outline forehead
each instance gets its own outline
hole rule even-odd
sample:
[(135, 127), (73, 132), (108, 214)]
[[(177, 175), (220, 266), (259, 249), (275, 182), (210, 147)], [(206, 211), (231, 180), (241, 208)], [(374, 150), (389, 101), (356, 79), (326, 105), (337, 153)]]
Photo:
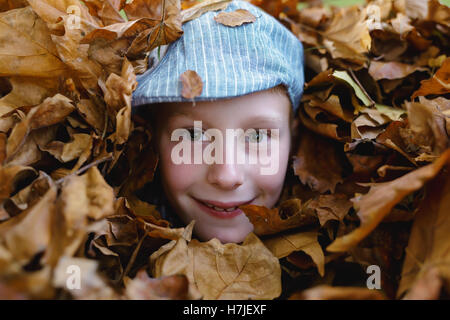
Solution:
[(190, 102), (180, 102), (164, 103), (161, 108), (166, 116), (170, 118), (177, 117), (186, 117), (202, 119), (207, 118), (214, 118), (218, 120), (232, 117), (232, 119), (239, 120), (249, 118), (277, 118), (281, 120), (289, 116), (291, 110), (290, 101), (287, 95), (267, 90), (251, 93), (250, 94), (226, 99), (221, 99), (213, 101), (198, 101), (194, 103)]

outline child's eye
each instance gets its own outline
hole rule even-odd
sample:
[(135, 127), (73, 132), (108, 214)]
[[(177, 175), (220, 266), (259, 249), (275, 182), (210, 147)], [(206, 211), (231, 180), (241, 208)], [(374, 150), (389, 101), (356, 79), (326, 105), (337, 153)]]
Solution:
[(206, 137), (205, 132), (201, 130), (193, 128), (190, 128), (186, 130), (188, 130), (190, 135), (190, 139), (193, 141), (209, 141), (208, 137)]
[(248, 142), (255, 143), (259, 143), (269, 138), (270, 138), (270, 130), (264, 129), (254, 129), (256, 130), (252, 130), (247, 136)]

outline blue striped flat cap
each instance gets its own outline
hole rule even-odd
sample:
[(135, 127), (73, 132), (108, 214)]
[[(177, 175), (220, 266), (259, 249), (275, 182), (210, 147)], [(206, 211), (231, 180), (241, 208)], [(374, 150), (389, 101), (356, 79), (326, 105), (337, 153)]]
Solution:
[[(286, 86), (294, 111), (298, 108), (303, 91), (304, 79), (304, 59), (303, 46), (294, 34), (275, 18), (258, 7), (245, 1), (237, 0), (230, 2), (225, 10), (208, 12), (195, 19), (183, 24), (183, 35), (178, 39), (167, 46), (167, 51), (158, 64), (137, 77), (138, 85), (132, 97), (132, 106), (148, 104), (166, 102), (213, 101), (219, 99), (235, 97), (271, 88), (281, 84)], [(179, 76), (187, 70), (195, 70), (203, 82), (202, 94), (192, 99), (182, 98), (182, 83)], [(247, 23), (234, 27), (229, 27), (215, 21), (214, 17), (220, 12), (230, 12), (239, 9), (246, 9), (256, 17), (256, 22)]]

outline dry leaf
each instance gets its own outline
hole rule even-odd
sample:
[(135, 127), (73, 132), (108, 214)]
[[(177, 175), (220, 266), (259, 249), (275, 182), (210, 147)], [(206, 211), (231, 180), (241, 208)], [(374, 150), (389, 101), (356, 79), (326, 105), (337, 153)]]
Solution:
[(293, 165), (295, 173), (299, 178), (302, 183), (311, 187), (311, 189), (316, 190), (322, 193), (329, 190), (333, 193), (337, 184), (343, 181), (341, 174), (342, 167), (334, 145), (331, 141), (308, 132), (300, 133), (300, 141), (298, 150), (296, 156), (295, 154)]
[(188, 8), (181, 11), (182, 22), (183, 24), (191, 20), (193, 20), (199, 17), (203, 14), (210, 11), (225, 10), (231, 1), (232, 0), (205, 0), (194, 5)]
[(254, 233), (258, 235), (265, 235), (278, 233), (278, 232), (294, 228), (313, 224), (318, 220), (311, 210), (306, 209), (303, 207), (300, 199), (291, 199), (282, 202), (278, 207), (271, 209), (261, 206), (251, 204), (239, 206), (240, 209), (246, 214), (250, 221), (254, 226)]
[(317, 267), (319, 274), (323, 277), (325, 273), (325, 259), (323, 251), (318, 241), (318, 232), (298, 232), (296, 233), (292, 233), (276, 236), (263, 240), (264, 245), (279, 259), (289, 256), (292, 252), (302, 251), (311, 257)]
[(391, 209), (407, 195), (414, 191), (419, 189), (429, 180), (436, 176), (444, 165), (450, 160), (450, 150), (447, 150), (433, 163), (409, 173), (395, 180), (389, 182), (379, 183), (372, 186), (367, 194), (351, 199), (354, 203), (354, 206), (361, 221), (361, 225), (350, 233), (336, 239), (325, 249), (330, 252), (340, 252), (348, 250), (355, 246), (371, 232), (383, 219), (391, 210)]
[(311, 288), (298, 293), (296, 293), (289, 298), (291, 300), (385, 300), (386, 298), (383, 294), (378, 291), (365, 288), (353, 287), (334, 287), (323, 285)]
[(237, 10), (230, 12), (221, 12), (214, 17), (215, 21), (222, 24), (226, 26), (234, 27), (239, 26), (245, 23), (251, 23), (256, 21), (256, 17), (250, 12), (248, 10), (242, 9), (237, 9)]
[(231, 243), (223, 245), (219, 240), (213, 239), (207, 242), (200, 242), (195, 239), (187, 243), (185, 238), (181, 238), (166, 245), (165, 250), (153, 254), (151, 258), (155, 277), (182, 274), (186, 275), (190, 283), (197, 287), (192, 290), (200, 292), (204, 299), (272, 299), (278, 297), (281, 292), (281, 270), (278, 261), (256, 236), (251, 232), (241, 245)]
[(428, 79), (421, 82), (421, 86), (418, 90), (413, 93), (412, 97), (413, 99), (418, 96), (424, 96), (434, 94), (445, 94), (450, 92), (450, 58), (447, 58), (442, 65), (433, 76), (431, 79)]
[(203, 83), (201, 78), (195, 71), (191, 70), (187, 70), (182, 74), (180, 76), (180, 81), (182, 81), (182, 96), (187, 99), (192, 99), (196, 97), (197, 96), (201, 95), (203, 87)]
[[(450, 256), (448, 236), (449, 232), (450, 224), (448, 213), (450, 209), (450, 201), (449, 196), (450, 186), (449, 182), (448, 165), (437, 177), (426, 186), (426, 194), (417, 211), (410, 235), (402, 271), (402, 275), (397, 293), (397, 297), (399, 297), (411, 288), (410, 297), (419, 295), (418, 288), (425, 286), (431, 286), (427, 291), (422, 291), (421, 294), (426, 295), (437, 296), (432, 291), (439, 291), (440, 277), (442, 280), (442, 285), (448, 290), (449, 286), (450, 272), (449, 264)], [(446, 155), (448, 159), (448, 151), (434, 163), (443, 162)], [(432, 289), (433, 285), (437, 288)]]
[(134, 279), (126, 280), (126, 295), (128, 299), (137, 300), (183, 300), (187, 298), (188, 282), (186, 276), (178, 275), (168, 276), (155, 279), (150, 278), (145, 270), (140, 270)]

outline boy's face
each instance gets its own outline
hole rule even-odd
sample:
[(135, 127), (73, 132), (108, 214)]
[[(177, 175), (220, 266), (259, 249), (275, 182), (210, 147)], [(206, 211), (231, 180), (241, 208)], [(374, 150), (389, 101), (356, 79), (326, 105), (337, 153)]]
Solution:
[[(172, 206), (186, 224), (195, 219), (195, 233), (203, 242), (217, 237), (222, 243), (241, 242), (253, 230), (253, 226), (243, 212), (235, 207), (244, 204), (255, 204), (270, 208), (274, 206), (281, 193), (288, 163), (291, 144), (290, 101), (286, 94), (274, 93), (266, 90), (234, 98), (221, 100), (196, 102), (195, 106), (191, 103), (169, 103), (164, 105), (163, 110), (158, 110), (157, 127), (155, 139), (160, 157), (161, 178), (165, 192)], [(200, 164), (194, 164), (194, 149), (192, 145), (190, 164), (174, 164), (174, 147), (180, 144), (182, 140), (171, 141), (172, 134), (177, 128), (190, 130), (189, 140), (200, 139), (200, 147), (203, 152), (211, 142), (206, 140), (205, 130), (214, 128), (221, 132), (223, 137), (223, 163), (206, 164), (203, 158)], [(247, 145), (244, 151), (248, 156), (252, 148), (265, 142), (270, 154), (277, 154), (277, 170), (270, 174), (262, 174), (262, 167), (268, 167), (267, 162), (263, 165), (258, 161), (252, 163), (246, 157), (245, 164), (236, 161), (238, 138), (234, 138), (235, 161), (231, 164), (226, 155), (231, 151), (230, 140), (225, 133), (227, 129), (240, 129), (245, 130), (252, 129), (271, 129), (279, 129), (278, 145), (270, 143), (275, 139), (273, 133), (271, 138), (262, 134), (246, 137)], [(201, 121), (203, 133), (194, 127), (194, 121)]]

